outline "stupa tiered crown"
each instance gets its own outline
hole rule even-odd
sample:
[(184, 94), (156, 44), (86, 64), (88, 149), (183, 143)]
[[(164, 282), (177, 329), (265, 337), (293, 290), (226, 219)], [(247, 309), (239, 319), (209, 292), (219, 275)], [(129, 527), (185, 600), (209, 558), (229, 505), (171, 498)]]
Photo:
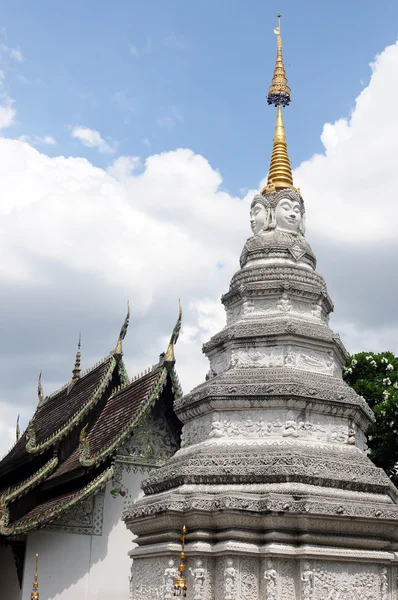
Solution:
[(329, 328), (329, 315), (334, 309), (323, 278), (316, 270), (316, 259), (305, 237), (305, 205), (299, 190), (294, 188), (281, 109), (291, 101), (283, 63), (279, 19), (277, 61), (267, 101), (277, 106), (276, 127), (267, 186), (251, 202), (250, 222), (253, 234), (244, 245), (238, 270), (232, 278), (228, 292), (222, 297), (228, 324), (202, 347), (211, 364), (205, 382), (177, 401), (174, 408), (183, 425), (181, 449), (143, 483), (144, 498), (127, 509), (125, 519), (132, 532), (138, 535), (138, 547), (133, 551), (132, 596), (135, 600), (172, 597), (165, 582), (168, 561), (178, 553), (177, 536), (183, 522), (188, 527), (188, 598), (192, 600), (320, 600), (344, 598), (389, 600), (398, 539), (398, 494), (387, 475), (368, 460), (365, 432), (373, 417), (368, 405), (342, 380), (342, 368), (348, 355), (338, 335)]

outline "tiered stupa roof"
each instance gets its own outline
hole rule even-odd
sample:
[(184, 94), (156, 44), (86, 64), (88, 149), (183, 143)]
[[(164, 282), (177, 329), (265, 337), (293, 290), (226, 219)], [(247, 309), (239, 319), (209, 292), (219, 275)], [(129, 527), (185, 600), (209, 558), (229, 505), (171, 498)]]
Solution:
[(365, 432), (374, 415), (364, 400), (342, 380), (342, 369), (348, 355), (338, 335), (329, 328), (329, 315), (334, 309), (323, 278), (316, 270), (316, 258), (305, 236), (305, 205), (299, 189), (294, 187), (282, 115), (291, 98), (283, 63), (279, 21), (277, 62), (267, 101), (277, 107), (276, 126), (267, 186), (252, 199), (250, 220), (253, 234), (244, 245), (239, 269), (232, 278), (228, 292), (222, 297), (227, 319), (226, 326), (202, 347), (211, 364), (205, 381), (175, 403), (175, 410), (183, 425), (181, 449), (143, 482), (145, 496), (125, 510), (125, 519), (138, 545), (132, 552), (132, 598), (139, 600), (157, 597), (169, 572), (168, 561), (177, 552), (177, 532), (183, 523), (187, 528), (187, 555), (190, 566), (187, 580), (188, 596), (214, 600), (280, 598), (284, 600), (340, 598), (388, 598), (388, 563), (397, 562), (398, 524), (398, 493), (386, 474), (368, 459)]

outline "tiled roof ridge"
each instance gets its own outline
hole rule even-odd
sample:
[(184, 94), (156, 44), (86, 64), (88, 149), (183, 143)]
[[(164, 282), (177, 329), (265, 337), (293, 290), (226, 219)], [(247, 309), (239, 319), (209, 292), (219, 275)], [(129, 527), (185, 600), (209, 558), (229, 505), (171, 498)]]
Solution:
[[(148, 411), (154, 404), (158, 398), (166, 383), (168, 372), (166, 367), (162, 366), (159, 375), (152, 385), (150, 389), (145, 396), (144, 404), (138, 414), (131, 418), (118, 435), (109, 446), (100, 450), (93, 455), (90, 455), (90, 443), (89, 436), (81, 441), (79, 447), (79, 461), (82, 466), (89, 467), (94, 465), (98, 465), (104, 460), (116, 449), (121, 445), (126, 437), (131, 434), (132, 429), (138, 425), (140, 421), (144, 419)], [(156, 367), (160, 367), (159, 363)], [(118, 393), (122, 390), (118, 390)]]
[(87, 485), (77, 492), (72, 501), (64, 505), (57, 504), (50, 510), (46, 514), (45, 519), (34, 519), (26, 524), (14, 525), (9, 525), (9, 520), (10, 516), (6, 505), (2, 503), (0, 498), (0, 534), (5, 536), (21, 534), (36, 528), (40, 525), (47, 524), (60, 516), (75, 506), (75, 504), (89, 497), (100, 489), (110, 481), (113, 475), (113, 466), (110, 466)]
[(131, 383), (132, 383), (140, 379), (146, 375), (152, 372), (158, 368), (159, 368), (162, 363), (158, 362), (159, 363), (154, 364), (133, 376), (131, 379)]
[(6, 452), (2, 455), (0, 459), (0, 464), (7, 455), (15, 448), (18, 443), (20, 443), (24, 435), (26, 430), (24, 430), (20, 438), (15, 440)]
[[(79, 381), (80, 380), (87, 375), (100, 366), (100, 365), (105, 363), (106, 361), (114, 356), (113, 352), (111, 352), (93, 365), (80, 373)], [(72, 379), (67, 382), (64, 385), (45, 397), (45, 404), (49, 400), (53, 398), (66, 389), (72, 384)]]
[(26, 447), (27, 452), (32, 454), (41, 453), (53, 444), (54, 442), (59, 440), (63, 437), (76, 425), (77, 425), (88, 412), (96, 403), (107, 384), (111, 381), (112, 377), (113, 371), (117, 363), (116, 358), (112, 356), (107, 372), (102, 377), (99, 384), (85, 405), (78, 410), (59, 428), (51, 435), (37, 444), (32, 420), (28, 426), (28, 434), (29, 438)]
[(10, 486), (0, 494), (0, 504), (7, 504), (16, 499), (24, 495), (35, 485), (37, 485), (49, 475), (55, 468), (58, 464), (58, 456), (54, 456), (32, 475), (28, 478), (13, 486)]

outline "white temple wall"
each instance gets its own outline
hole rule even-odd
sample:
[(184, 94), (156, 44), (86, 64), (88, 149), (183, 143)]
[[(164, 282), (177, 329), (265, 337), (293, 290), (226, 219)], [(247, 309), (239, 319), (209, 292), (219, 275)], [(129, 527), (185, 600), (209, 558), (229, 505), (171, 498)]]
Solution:
[(53, 531), (43, 530), (34, 532), (28, 535), (23, 583), (22, 596), (1, 596), (11, 600), (29, 600), (35, 569), (35, 554), (39, 552), (39, 583), (40, 597), (46, 600), (69, 600), (73, 598), (80, 600), (129, 600), (129, 575), (132, 561), (127, 554), (132, 545), (132, 534), (121, 519), (123, 508), (126, 501), (134, 501), (142, 494), (140, 484), (143, 476), (139, 473), (128, 473), (124, 470), (121, 483), (129, 490), (127, 496), (123, 497), (119, 495), (114, 498), (109, 492), (116, 487), (114, 482), (108, 483), (104, 493), (102, 529), (102, 535), (70, 533), (63, 531)]
[(21, 600), (21, 591), (19, 585), (15, 563), (13, 557), (11, 548), (9, 547), (0, 547), (0, 598), (3, 598), (7, 600)]

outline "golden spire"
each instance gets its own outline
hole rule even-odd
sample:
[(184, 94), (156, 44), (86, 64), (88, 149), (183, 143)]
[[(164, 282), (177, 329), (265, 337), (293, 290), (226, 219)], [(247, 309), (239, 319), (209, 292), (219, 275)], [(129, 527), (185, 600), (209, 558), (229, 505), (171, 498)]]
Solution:
[(276, 61), (272, 83), (269, 89), (267, 99), (269, 104), (274, 104), (277, 108), (277, 113), (272, 152), (267, 182), (267, 186), (262, 190), (261, 194), (277, 191), (281, 189), (293, 187), (293, 182), (292, 171), (289, 157), (287, 147), (286, 137), (282, 113), (282, 107), (287, 106), (290, 102), (290, 89), (287, 83), (286, 74), (283, 62), (282, 51), (282, 41), (280, 33), (280, 14), (278, 14), (278, 25), (274, 32), (278, 37), (278, 44)]
[(42, 384), (42, 370), (41, 370), (39, 375), (38, 382), (38, 386), (37, 390), (38, 392), (39, 404), (41, 404), (44, 400), (44, 394)]
[(185, 525), (182, 528), (180, 537), (182, 544), (182, 548), (180, 554), (180, 563), (178, 566), (178, 574), (175, 579), (174, 590), (174, 597), (187, 597), (187, 582), (185, 574), (186, 568), (185, 542), (185, 537), (187, 533), (187, 529)]
[(74, 368), (72, 372), (72, 381), (77, 381), (80, 377), (81, 370), (80, 366), (81, 362), (81, 334), (79, 334), (79, 338), (77, 350), (76, 355)]
[(36, 570), (34, 575), (34, 579), (32, 588), (31, 597), (30, 595), (31, 600), (39, 600), (39, 592), (38, 571), (38, 567), (39, 555), (37, 554), (35, 555), (36, 563)]
[(16, 441), (18, 441), (20, 439), (21, 435), (19, 422), (20, 420), (20, 414), (18, 414), (16, 424)]
[(166, 368), (170, 369), (174, 366), (175, 362), (174, 347), (178, 339), (181, 327), (182, 319), (182, 305), (179, 299), (179, 312), (176, 324), (173, 330), (168, 347), (164, 356), (164, 363)]
[(287, 106), (291, 100), (290, 96), (291, 90), (288, 85), (285, 68), (284, 66), (282, 52), (282, 44), (280, 20), (281, 15), (278, 12), (278, 25), (274, 30), (274, 32), (277, 36), (277, 54), (271, 86), (269, 87), (267, 99), (268, 104), (273, 104), (276, 106)]
[(122, 342), (124, 339), (126, 335), (129, 323), (130, 315), (130, 309), (129, 300), (127, 303), (127, 314), (124, 322), (120, 331), (120, 332), (116, 347), (114, 351), (114, 354), (118, 355), (122, 355)]

